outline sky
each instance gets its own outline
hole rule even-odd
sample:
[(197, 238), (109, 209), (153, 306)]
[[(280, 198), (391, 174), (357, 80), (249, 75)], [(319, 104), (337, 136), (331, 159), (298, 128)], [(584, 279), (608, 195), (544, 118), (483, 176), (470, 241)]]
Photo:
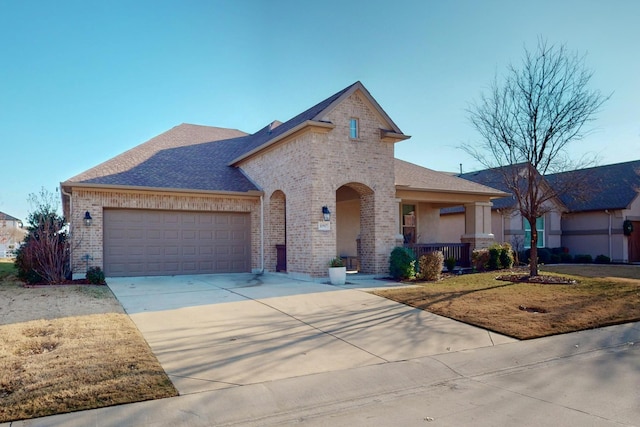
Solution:
[(252, 133), (274, 120), (286, 121), (359, 79), (401, 130), (412, 138), (395, 145), (396, 157), (436, 170), (469, 172), (483, 167), (459, 147), (478, 141), (479, 136), (471, 126), (467, 110), (511, 64), (520, 64), (525, 47), (534, 51), (539, 38), (587, 56), (584, 64), (594, 72), (589, 88), (611, 96), (591, 124), (589, 137), (569, 145), (571, 156), (598, 155), (600, 165), (640, 159), (640, 2), (635, 0), (503, 0), (367, 0), (227, 0), (134, 1), (0, 0), (0, 166), (3, 178), (0, 187), (0, 211), (23, 220), (33, 208), (27, 201), (29, 194), (56, 190), (61, 182), (182, 123), (234, 128)]

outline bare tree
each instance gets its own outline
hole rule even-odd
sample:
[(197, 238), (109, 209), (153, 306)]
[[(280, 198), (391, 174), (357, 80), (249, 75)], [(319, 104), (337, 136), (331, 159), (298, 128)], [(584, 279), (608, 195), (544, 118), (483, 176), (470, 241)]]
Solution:
[(568, 143), (582, 139), (588, 132), (584, 125), (595, 119), (595, 115), (610, 96), (604, 96), (598, 91), (589, 90), (587, 86), (593, 74), (585, 65), (584, 56), (569, 53), (565, 46), (549, 46), (543, 39), (539, 39), (536, 52), (526, 50), (521, 67), (509, 66), (503, 84), (498, 84), (497, 76), (488, 95), (484, 95), (469, 108), (470, 120), (483, 139), (477, 146), (468, 145), (461, 147), (487, 168), (496, 168), (509, 192), (513, 194), (522, 217), (529, 223), (531, 231), (530, 276), (538, 276), (536, 219), (549, 211), (549, 201), (567, 193), (585, 194), (582, 180), (548, 183), (542, 175), (591, 166), (595, 163), (595, 159), (582, 158), (576, 161), (570, 159), (566, 150)]
[(69, 255), (70, 255), (68, 238), (66, 230), (64, 218), (58, 214), (59, 204), (57, 195), (42, 188), (40, 194), (29, 194), (29, 201), (34, 210), (28, 216), (28, 232), (23, 245), (18, 252), (16, 263), (19, 273), (19, 277), (30, 282), (43, 281), (49, 284), (63, 283), (70, 274)]

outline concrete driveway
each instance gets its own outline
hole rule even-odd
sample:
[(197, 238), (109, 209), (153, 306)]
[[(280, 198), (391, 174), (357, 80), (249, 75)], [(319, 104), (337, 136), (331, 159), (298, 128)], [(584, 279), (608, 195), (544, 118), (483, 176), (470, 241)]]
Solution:
[(367, 291), (373, 287), (398, 286), (392, 283), (374, 280), (357, 282), (343, 287), (293, 280), (283, 275), (232, 274), (164, 277), (109, 278), (109, 286), (144, 336), (181, 395), (321, 373), (350, 369), (514, 342), (510, 338), (371, 295)]

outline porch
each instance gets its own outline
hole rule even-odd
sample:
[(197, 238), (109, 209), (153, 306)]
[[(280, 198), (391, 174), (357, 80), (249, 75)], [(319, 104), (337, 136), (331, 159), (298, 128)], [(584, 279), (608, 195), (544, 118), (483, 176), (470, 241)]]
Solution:
[(445, 260), (452, 257), (456, 260), (456, 266), (463, 268), (469, 268), (471, 265), (470, 251), (471, 243), (429, 243), (425, 244), (405, 244), (404, 247), (411, 249), (415, 255), (417, 261), (422, 256), (428, 253), (438, 251), (442, 252)]

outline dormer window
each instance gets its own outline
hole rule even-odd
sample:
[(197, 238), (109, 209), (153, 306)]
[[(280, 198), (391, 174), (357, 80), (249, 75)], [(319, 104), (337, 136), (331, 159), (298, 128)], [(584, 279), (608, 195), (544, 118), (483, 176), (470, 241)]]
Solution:
[(357, 118), (351, 118), (350, 120), (349, 133), (350, 139), (356, 139), (359, 137), (358, 120)]

